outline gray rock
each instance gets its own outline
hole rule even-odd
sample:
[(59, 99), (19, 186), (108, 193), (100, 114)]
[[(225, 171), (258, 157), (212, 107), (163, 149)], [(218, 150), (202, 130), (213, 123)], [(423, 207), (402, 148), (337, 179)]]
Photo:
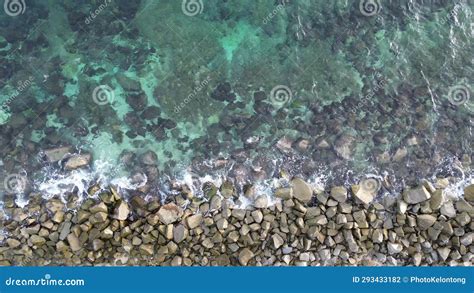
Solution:
[(435, 211), (441, 208), (445, 200), (443, 190), (436, 190), (432, 195), (431, 199), (430, 200), (430, 208), (434, 211)]
[(380, 184), (378, 180), (374, 178), (369, 178), (362, 180), (357, 187), (353, 188), (354, 194), (354, 196), (366, 205), (372, 202), (376, 196), (378, 191), (380, 187)]
[(474, 202), (474, 184), (472, 184), (468, 186), (464, 189), (464, 199), (471, 202)]
[(347, 199), (347, 189), (343, 186), (336, 186), (331, 188), (330, 195), (333, 199), (340, 203), (342, 203), (346, 201)]
[(52, 163), (57, 162), (65, 158), (70, 154), (71, 154), (72, 148), (69, 146), (63, 146), (65, 147), (61, 147), (49, 149), (45, 150), (44, 153), (46, 160), (48, 163)]
[(441, 214), (447, 217), (452, 218), (456, 216), (456, 209), (455, 209), (453, 204), (452, 201), (446, 201), (442, 206), (440, 210)]
[(338, 156), (346, 160), (350, 160), (352, 156), (353, 146), (355, 139), (353, 136), (347, 135), (343, 135), (337, 139), (334, 146), (334, 150)]
[(157, 157), (156, 153), (150, 150), (150, 151), (145, 152), (141, 157), (141, 162), (145, 165), (156, 165), (158, 161), (158, 157)]
[(74, 233), (70, 233), (69, 235), (68, 233), (67, 240), (68, 242), (70, 247), (73, 252), (80, 250), (82, 247), (79, 239)]
[(173, 238), (176, 243), (179, 243), (186, 239), (188, 235), (188, 230), (181, 224), (180, 224), (173, 228)]
[(67, 236), (70, 232), (71, 224), (71, 222), (67, 221), (69, 222), (64, 222), (61, 228), (60, 227), (60, 232), (59, 239), (61, 240), (65, 240)]
[(274, 234), (272, 237), (273, 245), (275, 249), (277, 249), (281, 247), (284, 243), (284, 239), (278, 234)]
[(242, 266), (246, 266), (250, 260), (254, 257), (254, 253), (249, 249), (248, 248), (244, 248), (240, 251), (239, 256), (239, 262)]
[(275, 190), (275, 197), (281, 198), (285, 200), (287, 199), (291, 199), (293, 196), (293, 189), (291, 188), (279, 188)]
[(90, 162), (92, 157), (90, 153), (86, 153), (82, 154), (77, 154), (73, 155), (67, 159), (63, 167), (67, 170), (72, 170), (84, 167), (89, 165)]
[(436, 221), (436, 217), (433, 216), (428, 214), (424, 214), (422, 215), (418, 215), (417, 218), (417, 224), (419, 229), (423, 231), (424, 230), (426, 230), (433, 225)]
[(191, 229), (193, 229), (201, 225), (202, 221), (202, 215), (200, 214), (197, 214), (190, 216), (186, 219), (188, 227)]
[(409, 204), (415, 204), (423, 202), (431, 198), (431, 195), (424, 186), (418, 186), (420, 187), (409, 189), (404, 191), (403, 196), (405, 201)]
[(395, 243), (389, 242), (387, 245), (388, 253), (391, 255), (400, 253), (403, 250), (403, 246), (401, 244), (397, 243)]
[(294, 178), (290, 183), (292, 187), (293, 191), (293, 196), (302, 202), (306, 203), (310, 201), (311, 201), (313, 192), (311, 186), (308, 184), (302, 179), (298, 178)]
[(177, 205), (173, 203), (169, 203), (161, 207), (158, 212), (158, 215), (161, 222), (166, 225), (176, 222), (178, 219), (182, 214), (182, 210)]
[(115, 209), (114, 214), (114, 218), (118, 220), (126, 220), (130, 212), (129, 206), (128, 205), (125, 201), (121, 201)]

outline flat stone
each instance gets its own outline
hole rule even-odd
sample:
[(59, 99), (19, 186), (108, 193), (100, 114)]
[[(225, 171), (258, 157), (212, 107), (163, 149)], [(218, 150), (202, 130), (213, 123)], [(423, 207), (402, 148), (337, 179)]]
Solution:
[(268, 200), (267, 196), (263, 195), (259, 195), (255, 200), (253, 204), (255, 208), (266, 208), (268, 205)]
[(139, 249), (142, 254), (148, 255), (150, 256), (154, 254), (154, 245), (152, 244), (143, 244), (141, 245), (140, 245)]
[(439, 249), (437, 250), (440, 257), (443, 261), (446, 261), (447, 257), (448, 258), (451, 251), (448, 247), (439, 247), (441, 248), (437, 248)]
[(103, 243), (105, 242), (99, 239), (94, 239), (92, 243), (92, 246), (94, 251), (98, 251), (103, 248), (105, 243)]
[(48, 163), (52, 163), (57, 162), (65, 158), (70, 154), (72, 150), (70, 146), (66, 146), (62, 147), (59, 147), (45, 150), (44, 153), (46, 160)]
[(456, 216), (456, 210), (452, 201), (448, 201), (444, 203), (441, 208), (440, 211), (441, 214), (447, 217), (452, 218)]
[(128, 205), (125, 201), (121, 201), (115, 209), (114, 214), (114, 218), (118, 220), (125, 220), (127, 219), (130, 212), (129, 206)]
[(193, 229), (201, 225), (202, 221), (202, 215), (200, 214), (194, 214), (196, 215), (189, 216), (186, 220), (187, 224), (190, 229)]
[(7, 243), (10, 248), (15, 248), (17, 247), (22, 243), (16, 239), (10, 238), (9, 237), (6, 241)]
[(388, 253), (391, 255), (400, 253), (403, 250), (403, 246), (401, 244), (397, 243), (395, 243), (389, 242), (387, 245)]
[(59, 211), (65, 210), (64, 209), (65, 206), (63, 202), (57, 199), (51, 199), (46, 203), (46, 207), (50, 212), (54, 214), (55, 213)]
[(293, 195), (294, 197), (302, 202), (306, 203), (310, 201), (311, 201), (313, 192), (312, 192), (312, 187), (303, 180), (299, 178), (294, 178), (290, 183), (292, 187), (293, 191)]
[(470, 186), (465, 187), (464, 192), (464, 199), (467, 201), (474, 202), (474, 184), (468, 185)]
[(380, 229), (376, 229), (376, 231), (375, 229), (372, 235), (372, 239), (374, 243), (382, 243), (383, 241), (383, 234), (381, 230)]
[(181, 215), (183, 210), (173, 203), (168, 203), (160, 208), (158, 212), (158, 215), (161, 222), (166, 225), (176, 222)]
[(76, 154), (69, 157), (63, 167), (67, 170), (72, 170), (84, 167), (89, 165), (90, 162), (92, 157), (91, 154), (85, 153), (83, 154)]
[(67, 240), (72, 251), (77, 251), (81, 249), (82, 248), (80, 242), (79, 238), (73, 233), (71, 233), (67, 235)]
[(431, 195), (428, 191), (424, 186), (418, 186), (420, 187), (409, 189), (404, 191), (403, 196), (405, 201), (409, 204), (415, 204), (423, 202), (431, 198)]
[(29, 238), (32, 244), (35, 245), (39, 246), (44, 244), (46, 243), (46, 239), (43, 237), (36, 235), (31, 235), (30, 238)]
[(108, 213), (108, 208), (104, 202), (101, 202), (96, 205), (91, 207), (89, 210), (90, 212), (94, 214), (98, 212), (101, 212)]
[(252, 217), (256, 223), (261, 223), (263, 219), (263, 215), (261, 211), (259, 210), (254, 210), (256, 211), (252, 211), (251, 216), (252, 214)]
[(280, 188), (276, 189), (274, 195), (276, 196), (274, 197), (280, 198), (285, 200), (293, 198), (293, 189), (291, 188)]
[(64, 222), (61, 228), (60, 227), (60, 232), (59, 239), (61, 240), (65, 240), (67, 236), (70, 232), (71, 224), (72, 226), (71, 222)]
[(106, 221), (108, 217), (108, 214), (104, 212), (98, 212), (94, 214), (94, 219), (96, 223), (102, 223)]
[(357, 188), (353, 188), (354, 196), (363, 203), (367, 205), (371, 203), (374, 199), (376, 196), (380, 186), (380, 184), (378, 180), (374, 178), (369, 178), (362, 180), (357, 186)]
[(281, 247), (284, 243), (284, 239), (278, 234), (274, 234), (273, 236), (272, 234), (272, 240), (274, 248), (277, 249)]
[(239, 262), (242, 266), (246, 266), (250, 260), (254, 257), (254, 253), (249, 249), (248, 248), (244, 248), (240, 251), (239, 256)]
[(436, 217), (428, 214), (424, 214), (422, 215), (418, 215), (417, 218), (417, 226), (421, 231), (426, 230), (433, 225), (436, 221)]
[(430, 200), (430, 208), (434, 211), (435, 211), (441, 208), (445, 200), (444, 194), (443, 190), (436, 190), (432, 195), (432, 196)]
[(173, 239), (175, 243), (179, 243), (183, 241), (188, 235), (188, 231), (185, 227), (184, 225), (180, 224), (176, 226), (175, 226), (173, 230)]
[(346, 201), (347, 199), (347, 189), (343, 186), (336, 186), (331, 188), (330, 195), (333, 199), (340, 203), (342, 203)]

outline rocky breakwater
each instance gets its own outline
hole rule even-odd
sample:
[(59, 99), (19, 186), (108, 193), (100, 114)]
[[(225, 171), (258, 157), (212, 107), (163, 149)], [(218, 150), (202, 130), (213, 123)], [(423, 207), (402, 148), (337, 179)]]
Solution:
[(419, 186), (407, 189), (398, 197), (386, 197), (376, 200), (377, 190), (373, 188), (374, 179), (367, 179), (351, 187), (337, 186), (325, 190), (316, 190), (301, 178), (294, 178), (289, 184), (274, 191), (274, 196), (280, 199), (274, 205), (265, 207), (260, 197), (256, 197), (254, 204), (244, 209), (235, 208), (227, 194), (232, 180), (225, 181), (226, 186), (214, 186), (210, 183), (203, 186), (207, 199), (192, 197), (183, 186), (181, 195), (170, 197), (163, 203), (156, 197), (133, 194), (126, 199), (112, 188), (82, 202), (74, 202), (74, 195), (67, 203), (55, 198), (46, 200), (34, 194), (25, 208), (16, 207), (13, 199), (5, 199), (1, 220), (3, 232), (0, 237), (0, 265), (14, 265), (146, 265), (197, 266), (219, 265), (263, 266), (380, 265), (474, 265), (474, 221), (474, 184), (464, 188), (464, 198), (451, 198), (447, 189), (448, 179), (440, 179), (433, 183), (425, 182)]

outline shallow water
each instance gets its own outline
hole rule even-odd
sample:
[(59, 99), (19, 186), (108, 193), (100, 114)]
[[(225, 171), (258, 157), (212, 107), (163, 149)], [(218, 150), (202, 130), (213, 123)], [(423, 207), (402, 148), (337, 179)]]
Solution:
[[(453, 189), (472, 181), (474, 106), (472, 95), (474, 31), (471, 1), (249, 1), (198, 0), (194, 1), (37, 1), (33, 3), (7, 0), (0, 16), (0, 164), (1, 194), (15, 193), (26, 201), (28, 192), (38, 191), (47, 197), (73, 190), (86, 196), (89, 184), (99, 182), (104, 186), (111, 183), (125, 189), (135, 189), (148, 183), (150, 195), (169, 196), (168, 179), (177, 178), (198, 189), (201, 182), (229, 177), (243, 185), (249, 182), (262, 182), (262, 191), (271, 190), (273, 180), (284, 170), (290, 176), (303, 176), (322, 188), (328, 184), (351, 184), (364, 177), (375, 177), (385, 183), (381, 194), (397, 193), (406, 184), (413, 185), (426, 178), (454, 176)], [(44, 150), (66, 145), (73, 147), (73, 152), (92, 153), (93, 161), (88, 168), (65, 171), (60, 162), (48, 163), (43, 160)], [(157, 154), (156, 164), (145, 164), (143, 157), (149, 150)]]

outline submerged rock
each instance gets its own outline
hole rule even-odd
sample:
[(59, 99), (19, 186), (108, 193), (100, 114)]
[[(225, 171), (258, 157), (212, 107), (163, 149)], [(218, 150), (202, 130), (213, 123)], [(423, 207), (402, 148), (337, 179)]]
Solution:
[(85, 153), (83, 154), (75, 154), (68, 158), (63, 167), (67, 170), (73, 170), (84, 167), (88, 166), (90, 162), (92, 157), (91, 154)]
[(63, 146), (65, 147), (61, 147), (50, 149), (45, 150), (44, 153), (46, 160), (48, 163), (52, 163), (57, 162), (67, 157), (67, 155), (71, 154), (72, 150), (73, 149), (69, 146)]

